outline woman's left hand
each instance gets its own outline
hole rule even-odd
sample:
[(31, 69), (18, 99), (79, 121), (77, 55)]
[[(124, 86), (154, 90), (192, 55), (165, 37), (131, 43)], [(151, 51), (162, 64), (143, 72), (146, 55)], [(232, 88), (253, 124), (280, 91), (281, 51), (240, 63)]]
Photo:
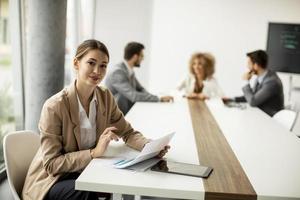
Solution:
[(167, 153), (170, 148), (170, 146), (168, 145), (166, 146), (165, 146), (163, 150), (161, 150), (157, 157), (160, 158), (164, 157), (166, 153)]

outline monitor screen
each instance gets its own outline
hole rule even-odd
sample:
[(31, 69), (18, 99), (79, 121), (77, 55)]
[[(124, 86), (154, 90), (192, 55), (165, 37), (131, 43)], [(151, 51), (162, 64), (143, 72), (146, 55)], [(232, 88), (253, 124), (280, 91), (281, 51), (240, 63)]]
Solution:
[(293, 24), (273, 23), (269, 23), (268, 31), (267, 52), (269, 56), (269, 61), (268, 67), (275, 71), (291, 73), (300, 73), (300, 24)]

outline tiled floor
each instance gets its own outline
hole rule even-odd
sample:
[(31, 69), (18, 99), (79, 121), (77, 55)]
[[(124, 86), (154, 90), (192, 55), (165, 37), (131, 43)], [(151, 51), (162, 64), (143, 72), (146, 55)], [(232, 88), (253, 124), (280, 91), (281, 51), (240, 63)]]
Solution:
[(3, 200), (13, 200), (13, 197), (10, 191), (7, 179), (3, 180), (5, 181), (0, 182), (0, 199)]

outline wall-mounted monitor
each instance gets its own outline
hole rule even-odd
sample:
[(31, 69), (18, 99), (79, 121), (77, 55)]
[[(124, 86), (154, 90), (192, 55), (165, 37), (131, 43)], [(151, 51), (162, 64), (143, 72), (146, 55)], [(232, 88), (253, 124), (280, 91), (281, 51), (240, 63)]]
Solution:
[(268, 67), (274, 71), (291, 73), (300, 73), (300, 24), (278, 23), (269, 23), (268, 32), (267, 48), (267, 52), (269, 56), (269, 62)]

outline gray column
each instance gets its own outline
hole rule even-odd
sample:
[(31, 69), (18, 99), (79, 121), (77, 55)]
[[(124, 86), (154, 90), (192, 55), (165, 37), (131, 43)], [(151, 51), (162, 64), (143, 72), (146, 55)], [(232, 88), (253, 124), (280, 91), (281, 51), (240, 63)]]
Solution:
[(27, 16), (26, 23), (26, 35), (27, 39), (26, 43), (26, 58), (25, 97), (25, 129), (38, 131), (38, 122), (40, 117), (40, 113), (45, 100), (62, 89), (64, 81), (64, 65), (65, 47), (66, 25), (66, 14), (67, 0), (28, 0), (27, 8), (26, 12)]

